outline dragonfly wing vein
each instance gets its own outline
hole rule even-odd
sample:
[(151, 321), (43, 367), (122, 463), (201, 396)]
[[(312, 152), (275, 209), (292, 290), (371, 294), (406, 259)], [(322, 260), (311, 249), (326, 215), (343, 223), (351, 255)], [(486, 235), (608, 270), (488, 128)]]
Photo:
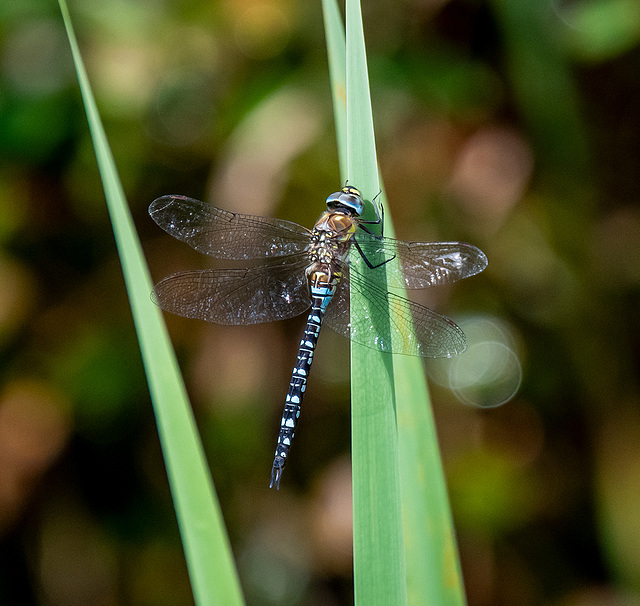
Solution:
[(310, 231), (306, 228), (289, 221), (230, 212), (184, 196), (172, 195), (156, 199), (149, 207), (149, 212), (154, 221), (164, 230), (175, 238), (185, 242), (198, 251), (217, 258), (233, 260), (244, 260), (285, 256), (303, 252), (309, 243)]
[[(325, 320), (326, 324), (335, 331), (359, 344), (385, 352), (426, 357), (450, 357), (466, 350), (466, 340), (463, 332), (452, 320), (426, 307), (384, 290), (366, 278), (354, 269), (344, 267), (343, 278), (328, 308)], [(362, 295), (352, 305), (350, 301), (350, 290), (354, 290)]]
[(166, 311), (190, 318), (196, 318), (224, 325), (248, 325), (287, 319), (301, 314), (310, 307), (311, 301), (306, 276), (304, 272), (305, 260), (293, 263), (264, 265), (247, 269), (212, 269), (177, 273), (164, 279), (155, 286), (153, 300)]
[(383, 280), (383, 273), (389, 286), (416, 289), (452, 283), (464, 278), (472, 276), (484, 270), (487, 265), (486, 255), (475, 246), (461, 242), (436, 242), (432, 243), (406, 242), (389, 238), (378, 238), (369, 234), (358, 233), (358, 244), (366, 258), (376, 264), (382, 264), (387, 258), (392, 260), (372, 270), (370, 274), (373, 279)]

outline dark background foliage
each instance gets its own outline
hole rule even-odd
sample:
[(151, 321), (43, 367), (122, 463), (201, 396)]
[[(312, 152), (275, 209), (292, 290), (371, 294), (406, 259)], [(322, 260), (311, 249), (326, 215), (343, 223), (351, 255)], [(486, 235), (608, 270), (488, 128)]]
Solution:
[[(398, 235), (404, 239), (467, 239), (485, 250), (491, 263), (484, 274), (438, 294), (430, 303), (451, 315), (498, 327), (523, 370), (520, 390), (508, 405), (485, 410), (460, 403), (451, 391), (433, 384), (433, 396), (470, 606), (513, 604), (640, 604), (640, 406), (638, 389), (640, 262), (640, 47), (640, 12), (634, 0), (376, 0), (363, 5), (380, 165)], [(173, 606), (193, 603), (142, 366), (86, 121), (58, 8), (54, 2), (7, 0), (0, 5), (0, 519), (0, 602), (4, 604)], [(155, 280), (180, 269), (205, 267), (209, 261), (162, 233), (147, 216), (147, 205), (161, 194), (182, 193), (233, 210), (279, 216), (310, 226), (321, 211), (325, 196), (340, 187), (320, 4), (287, 0), (105, 0), (98, 3), (73, 2), (71, 8), (98, 104)], [(303, 321), (246, 328), (224, 328), (167, 316), (197, 417), (249, 604), (339, 605), (352, 603), (348, 344), (331, 333), (322, 336), (294, 449), (279, 494), (267, 489), (277, 426)]]

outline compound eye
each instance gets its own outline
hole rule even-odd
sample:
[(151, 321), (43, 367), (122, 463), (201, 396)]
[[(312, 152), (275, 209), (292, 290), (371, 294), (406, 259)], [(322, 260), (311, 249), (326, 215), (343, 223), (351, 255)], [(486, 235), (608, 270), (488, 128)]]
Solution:
[(339, 205), (339, 200), (341, 195), (343, 195), (342, 192), (334, 192), (328, 196), (326, 200), (326, 204), (328, 208), (334, 208)]
[(326, 201), (327, 207), (331, 210), (342, 210), (354, 215), (359, 216), (361, 215), (364, 209), (364, 203), (357, 189), (353, 188), (346, 188), (341, 191), (331, 194)]
[(358, 216), (360, 216), (364, 209), (364, 203), (361, 197), (357, 195), (349, 193), (350, 194), (343, 194), (340, 196), (340, 200), (344, 207), (349, 209), (353, 213)]

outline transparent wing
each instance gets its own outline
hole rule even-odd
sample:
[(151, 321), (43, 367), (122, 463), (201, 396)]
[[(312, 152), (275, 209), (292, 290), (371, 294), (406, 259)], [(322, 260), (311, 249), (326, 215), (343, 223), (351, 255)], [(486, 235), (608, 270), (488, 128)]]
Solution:
[(310, 234), (309, 230), (295, 223), (277, 219), (229, 212), (184, 196), (172, 195), (156, 199), (149, 207), (149, 213), (152, 218), (161, 228), (174, 237), (185, 242), (200, 252), (222, 259), (244, 260), (287, 256), (304, 251), (309, 242)]
[(300, 315), (312, 305), (305, 270), (306, 260), (290, 259), (284, 262), (273, 263), (248, 269), (215, 269), (177, 273), (161, 281), (155, 287), (151, 298), (164, 310), (184, 317), (201, 319), (223, 325), (247, 325), (286, 319)]
[[(374, 265), (380, 264), (386, 259), (393, 259), (379, 267), (371, 270), (371, 278), (377, 281), (381, 281), (380, 275), (386, 271), (388, 286), (416, 289), (439, 285), (448, 284), (479, 273), (487, 267), (487, 256), (475, 246), (461, 242), (438, 242), (432, 243), (406, 242), (389, 238), (377, 238), (360, 230), (356, 237), (358, 245), (366, 258)], [(353, 245), (350, 254), (357, 254)]]
[[(390, 353), (412, 355), (424, 357), (450, 357), (466, 350), (466, 341), (463, 331), (450, 319), (433, 311), (426, 307), (386, 291), (375, 284), (354, 269), (345, 266), (341, 268), (343, 277), (328, 307), (324, 322), (336, 332), (364, 346)], [(367, 299), (372, 307), (371, 312), (364, 304), (350, 308), (350, 289), (360, 293)], [(376, 319), (375, 325), (371, 317)]]

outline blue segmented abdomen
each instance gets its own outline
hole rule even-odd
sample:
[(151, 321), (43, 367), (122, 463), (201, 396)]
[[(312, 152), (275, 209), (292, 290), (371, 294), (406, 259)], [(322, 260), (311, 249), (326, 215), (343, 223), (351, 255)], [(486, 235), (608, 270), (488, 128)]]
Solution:
[(279, 488), (279, 483), (300, 414), (301, 406), (323, 317), (329, 302), (335, 290), (335, 285), (323, 283), (322, 285), (311, 285), (311, 290), (313, 303), (301, 342), (285, 402), (272, 470), (270, 487)]

